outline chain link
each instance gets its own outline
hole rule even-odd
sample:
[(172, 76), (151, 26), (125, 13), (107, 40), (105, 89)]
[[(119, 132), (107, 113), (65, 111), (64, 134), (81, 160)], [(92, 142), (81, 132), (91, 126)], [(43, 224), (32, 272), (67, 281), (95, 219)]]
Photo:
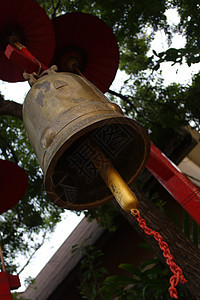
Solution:
[(169, 247), (167, 243), (163, 241), (163, 237), (157, 232), (147, 227), (146, 222), (145, 220), (141, 218), (139, 211), (137, 209), (133, 209), (132, 208), (131, 213), (137, 220), (139, 224), (139, 225), (144, 231), (147, 235), (152, 236), (154, 237), (157, 242), (158, 240), (158, 244), (160, 248), (163, 252), (163, 256), (166, 258), (166, 262), (170, 267), (170, 268), (174, 275), (172, 275), (169, 281), (171, 286), (170, 286), (168, 290), (171, 297), (172, 298), (178, 299), (176, 287), (180, 280), (182, 284), (183, 283), (187, 282), (187, 281), (182, 273), (182, 271), (180, 267), (173, 261), (173, 257), (170, 251)]

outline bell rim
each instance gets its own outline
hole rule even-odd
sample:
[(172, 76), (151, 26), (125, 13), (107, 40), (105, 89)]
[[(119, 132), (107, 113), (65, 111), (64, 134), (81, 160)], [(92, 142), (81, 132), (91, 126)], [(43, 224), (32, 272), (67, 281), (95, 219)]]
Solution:
[[(87, 202), (83, 204), (79, 204), (67, 203), (63, 200), (59, 198), (59, 197), (55, 192), (53, 188), (49, 190), (51, 184), (49, 181), (51, 177), (48, 173), (52, 174), (59, 159), (66, 150), (70, 148), (74, 141), (75, 141), (79, 138), (84, 136), (88, 132), (92, 131), (94, 129), (102, 127), (104, 125), (108, 124), (108, 119), (111, 124), (122, 124), (129, 125), (133, 129), (140, 133), (143, 138), (144, 142), (144, 151), (145, 155), (143, 156), (143, 160), (140, 167), (137, 171), (126, 183), (129, 185), (141, 174), (144, 169), (148, 159), (150, 151), (150, 139), (148, 135), (147, 130), (137, 121), (126, 117), (122, 115), (122, 116), (112, 117), (96, 122), (87, 126), (72, 136), (71, 141), (67, 140), (63, 144), (56, 153), (46, 169), (46, 171), (44, 179), (44, 183), (47, 194), (50, 200), (57, 205), (62, 208), (67, 209), (78, 211), (93, 208), (103, 204), (115, 198), (112, 194), (100, 200), (93, 202)], [(67, 148), (65, 148), (67, 143), (69, 144)], [(85, 130), (90, 128), (92, 130)], [(56, 155), (59, 153), (59, 156)]]

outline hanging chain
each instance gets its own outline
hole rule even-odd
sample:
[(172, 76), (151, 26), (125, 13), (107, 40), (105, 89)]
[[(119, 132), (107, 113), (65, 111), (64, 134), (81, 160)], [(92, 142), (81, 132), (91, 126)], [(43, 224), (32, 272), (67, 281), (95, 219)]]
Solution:
[(169, 292), (171, 297), (177, 299), (178, 299), (176, 287), (178, 284), (180, 279), (181, 283), (183, 283), (187, 282), (187, 281), (182, 273), (182, 271), (180, 267), (176, 265), (177, 264), (173, 261), (173, 257), (169, 249), (169, 247), (167, 243), (163, 241), (163, 237), (157, 232), (147, 227), (146, 222), (145, 220), (141, 218), (139, 211), (137, 209), (133, 209), (132, 208), (131, 213), (137, 220), (139, 224), (139, 225), (144, 231), (147, 235), (152, 236), (158, 241), (159, 248), (163, 251), (163, 255), (166, 259), (166, 263), (170, 266), (170, 268), (174, 275), (170, 278), (170, 283)]

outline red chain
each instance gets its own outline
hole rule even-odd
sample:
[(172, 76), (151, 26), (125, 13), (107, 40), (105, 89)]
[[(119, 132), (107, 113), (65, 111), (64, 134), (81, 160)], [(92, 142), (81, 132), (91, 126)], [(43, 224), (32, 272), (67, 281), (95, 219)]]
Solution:
[(169, 247), (167, 243), (163, 241), (163, 237), (157, 232), (147, 227), (146, 222), (145, 220), (141, 218), (139, 211), (137, 209), (133, 209), (132, 208), (131, 213), (137, 220), (140, 226), (144, 231), (147, 235), (154, 236), (154, 237), (158, 242), (159, 248), (163, 251), (163, 255), (166, 259), (166, 263), (170, 266), (170, 268), (174, 275), (170, 278), (170, 283), (169, 292), (171, 297), (177, 299), (178, 299), (176, 287), (178, 285), (179, 281), (179, 280), (183, 283), (187, 282), (187, 281), (182, 273), (182, 271), (180, 267), (176, 265), (177, 264), (173, 261), (173, 257), (170, 252)]

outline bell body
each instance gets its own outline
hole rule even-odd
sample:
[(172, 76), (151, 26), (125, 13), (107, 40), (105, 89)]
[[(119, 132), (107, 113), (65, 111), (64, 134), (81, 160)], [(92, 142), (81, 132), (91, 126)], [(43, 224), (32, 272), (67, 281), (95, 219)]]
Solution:
[(103, 158), (93, 145), (96, 143), (101, 149), (112, 163), (127, 184), (136, 178), (145, 165), (149, 152), (149, 140), (145, 130), (140, 124), (124, 116), (120, 108), (115, 104), (110, 102), (97, 88), (84, 78), (78, 75), (70, 73), (56, 73), (41, 77), (32, 87), (26, 97), (23, 107), (23, 118), (28, 137), (33, 147), (38, 159), (40, 165), (44, 173), (45, 188), (50, 199), (59, 206), (75, 210), (80, 210), (90, 208), (101, 204), (111, 198), (112, 196), (110, 191), (101, 178), (92, 162), (95, 159), (97, 163), (103, 164)]

